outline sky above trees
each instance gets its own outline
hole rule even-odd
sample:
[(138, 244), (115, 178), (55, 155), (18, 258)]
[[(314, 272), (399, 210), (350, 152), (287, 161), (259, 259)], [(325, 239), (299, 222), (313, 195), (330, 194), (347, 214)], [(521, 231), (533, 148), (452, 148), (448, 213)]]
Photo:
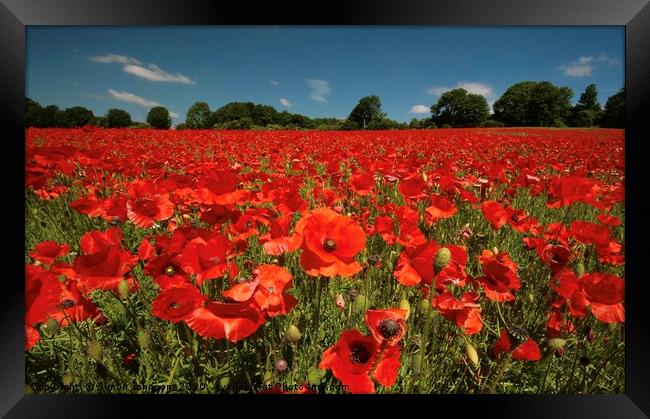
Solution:
[(63, 108), (79, 105), (89, 108), (98, 116), (111, 108), (125, 109), (137, 120), (144, 121), (150, 108), (162, 105), (169, 110), (174, 124), (184, 121), (187, 109), (196, 101), (206, 101), (212, 110), (232, 101), (250, 101), (313, 117), (347, 117), (362, 96), (376, 95), (381, 98), (382, 108), (389, 118), (402, 121), (430, 116), (430, 108), (444, 92), (460, 87), (485, 97), (490, 106), (512, 85), (523, 80), (546, 81), (573, 89), (572, 103), (576, 103), (587, 85), (594, 83), (598, 88), (598, 100), (602, 104), (624, 85), (624, 27), (521, 27), (501, 28), (479, 27), (401, 27), (177, 27), (107, 28), (85, 27), (28, 27), (27, 32), (27, 96), (43, 104), (56, 104)]

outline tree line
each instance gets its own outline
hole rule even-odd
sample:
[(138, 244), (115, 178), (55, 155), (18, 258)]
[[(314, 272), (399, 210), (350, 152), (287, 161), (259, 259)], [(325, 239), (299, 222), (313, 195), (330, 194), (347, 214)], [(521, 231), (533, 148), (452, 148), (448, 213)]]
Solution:
[[(374, 94), (361, 98), (346, 119), (330, 118), (313, 118), (284, 111), (280, 112), (271, 106), (245, 102), (231, 102), (212, 112), (206, 102), (196, 102), (187, 111), (185, 122), (175, 125), (176, 129), (298, 129), (338, 130), (379, 129), (407, 129), (461, 127), (536, 126), (557, 127), (588, 127), (595, 126), (621, 128), (625, 125), (624, 103), (625, 97), (624, 88), (608, 98), (603, 109), (597, 99), (598, 92), (595, 84), (590, 84), (581, 95), (577, 103), (572, 106), (573, 91), (567, 87), (558, 87), (549, 82), (524, 81), (513, 85), (492, 105), (492, 113), (485, 97), (460, 88), (444, 92), (431, 107), (431, 117), (420, 119), (414, 118), (408, 124), (389, 119), (383, 111), (380, 98)], [(169, 129), (173, 124), (168, 110), (161, 106), (150, 108), (145, 123), (133, 121), (129, 113), (120, 109), (109, 109), (104, 116), (95, 116), (92, 111), (80, 106), (76, 106), (62, 110), (54, 104), (44, 107), (27, 97), (26, 102), (26, 127), (61, 127), (70, 128), (88, 125), (111, 128), (123, 127)]]

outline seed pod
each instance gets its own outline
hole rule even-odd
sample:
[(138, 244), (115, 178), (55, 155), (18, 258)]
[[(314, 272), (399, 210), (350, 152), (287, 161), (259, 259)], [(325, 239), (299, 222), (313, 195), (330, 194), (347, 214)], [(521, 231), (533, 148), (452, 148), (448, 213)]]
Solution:
[(270, 371), (266, 371), (263, 376), (263, 380), (265, 384), (269, 384), (272, 382), (273, 378), (273, 373)]
[(145, 330), (141, 328), (138, 332), (137, 339), (138, 339), (138, 343), (142, 350), (144, 350), (148, 348), (151, 342), (149, 333)]
[(319, 369), (314, 368), (309, 371), (308, 376), (308, 380), (309, 384), (316, 385), (320, 384), (321, 378), (321, 377), (319, 373)]
[(359, 313), (365, 311), (367, 304), (367, 299), (364, 294), (359, 294), (356, 298), (354, 302), (354, 309), (355, 313)]
[(531, 303), (535, 301), (535, 298), (532, 292), (529, 292), (527, 295), (528, 301)]
[(556, 351), (564, 347), (566, 343), (566, 340), (560, 338), (556, 338), (549, 340), (548, 347), (554, 351)]
[(230, 377), (228, 376), (223, 376), (219, 381), (219, 385), (221, 389), (228, 387), (228, 386), (230, 382)]
[(451, 254), (449, 249), (445, 247), (441, 247), (436, 253), (434, 260), (434, 268), (436, 273), (442, 271), (448, 264), (451, 258)]
[(431, 308), (431, 303), (426, 299), (422, 299), (420, 302), (419, 306), (420, 310), (423, 314), (428, 314)]
[(122, 299), (126, 299), (128, 297), (129, 291), (129, 285), (127, 280), (123, 279), (119, 282), (118, 287), (118, 292), (120, 296)]
[(53, 335), (57, 335), (58, 334), (60, 330), (60, 326), (57, 320), (53, 318), (49, 318), (46, 324), (46, 327), (48, 331), (49, 332)]
[(419, 374), (421, 369), (421, 365), (422, 357), (418, 354), (416, 354), (412, 359), (412, 367), (413, 371), (415, 374)]
[(102, 360), (103, 356), (103, 349), (101, 343), (96, 340), (91, 340), (93, 341), (88, 342), (86, 349), (87, 352), (90, 357), (96, 361), (99, 362)]
[(582, 262), (578, 262), (575, 267), (575, 274), (577, 278), (579, 278), (583, 276), (585, 272), (585, 267), (583, 263)]
[(479, 361), (478, 353), (472, 344), (468, 343), (466, 345), (466, 354), (467, 356), (474, 365), (476, 367), (478, 367)]
[(63, 375), (62, 380), (63, 385), (67, 386), (71, 385), (74, 381), (75, 377), (73, 373), (68, 371)]
[(497, 247), (495, 245), (492, 249), (492, 251), (496, 256), (499, 252), (499, 251)]
[(300, 341), (301, 337), (301, 335), (300, 331), (296, 326), (292, 324), (287, 329), (285, 333), (285, 338), (288, 342), (292, 344), (296, 344)]
[(436, 318), (437, 314), (436, 310), (430, 310), (427, 317), (427, 321), (430, 322), (431, 322)]
[(399, 308), (406, 311), (405, 319), (409, 319), (408, 318), (410, 315), (410, 305), (409, 301), (405, 298), (402, 298), (399, 303)]

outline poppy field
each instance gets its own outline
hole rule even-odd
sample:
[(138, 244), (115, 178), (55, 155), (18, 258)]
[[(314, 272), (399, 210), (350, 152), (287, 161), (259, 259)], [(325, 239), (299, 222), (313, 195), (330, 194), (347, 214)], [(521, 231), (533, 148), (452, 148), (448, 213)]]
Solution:
[(29, 128), (26, 132), (25, 193), (25, 334), (26, 392), (39, 393), (624, 393), (624, 130), (613, 129), (488, 128), (381, 131), (259, 131), (107, 129), (86, 127), (78, 129)]

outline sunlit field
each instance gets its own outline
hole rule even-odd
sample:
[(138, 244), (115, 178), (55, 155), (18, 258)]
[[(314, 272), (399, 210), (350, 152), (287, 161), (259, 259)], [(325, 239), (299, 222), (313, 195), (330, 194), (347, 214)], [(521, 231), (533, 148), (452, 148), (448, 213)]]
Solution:
[(28, 129), (26, 148), (25, 348), (27, 393), (56, 393), (624, 393), (624, 131), (616, 129), (569, 129), (517, 128), (380, 131), (262, 131), (103, 129), (87, 127), (78, 129)]

